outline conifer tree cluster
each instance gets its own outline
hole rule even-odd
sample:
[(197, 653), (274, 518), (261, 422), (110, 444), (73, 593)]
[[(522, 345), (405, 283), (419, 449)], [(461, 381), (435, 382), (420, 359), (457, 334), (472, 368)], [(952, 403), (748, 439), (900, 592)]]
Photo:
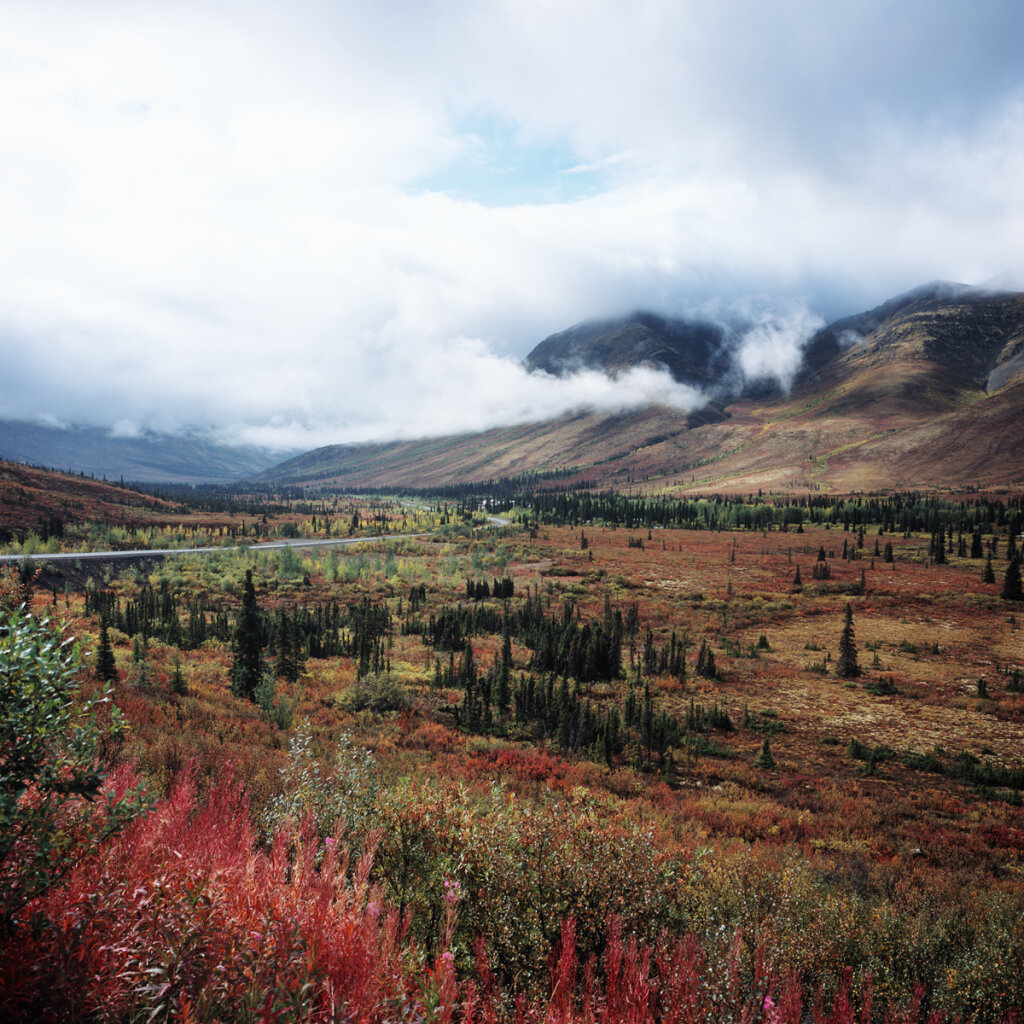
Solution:
[(697, 674), (706, 678), (717, 678), (717, 668), (713, 652), (705, 640), (702, 639), (698, 652), (695, 670)]

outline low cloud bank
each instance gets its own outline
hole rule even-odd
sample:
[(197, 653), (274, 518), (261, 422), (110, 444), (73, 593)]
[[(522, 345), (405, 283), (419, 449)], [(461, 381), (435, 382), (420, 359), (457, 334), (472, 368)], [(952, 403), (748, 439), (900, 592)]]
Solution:
[(461, 339), (457, 347), (463, 358), (441, 364), (436, 359), (418, 367), (404, 366), (405, 372), (391, 372), (377, 384), (384, 401), (368, 394), (363, 402), (353, 398), (336, 408), (333, 416), (308, 419), (281, 414), (262, 424), (233, 424), (217, 433), (222, 440), (276, 447), (311, 447), (329, 444), (396, 440), (474, 432), (512, 424), (544, 421), (572, 411), (613, 411), (656, 404), (688, 413), (707, 404), (708, 395), (674, 380), (668, 372), (640, 366), (613, 377), (596, 370), (582, 370), (563, 378), (540, 372), (528, 373), (518, 361), (490, 354), (480, 343)]
[(799, 366), (802, 347), (823, 321), (800, 305), (771, 310), (746, 303), (716, 309), (715, 318), (724, 325), (733, 369), (717, 387), (706, 391), (675, 381), (667, 370), (645, 366), (612, 375), (584, 367), (562, 377), (527, 371), (519, 360), (496, 352), (488, 341), (460, 336), (452, 340), (399, 323), (330, 344), (295, 343), (289, 352), (261, 352), (256, 359), (236, 358), (237, 352), (211, 347), (203, 360), (177, 369), (172, 385), (153, 362), (147, 374), (132, 365), (133, 347), (126, 338), (121, 345), (124, 361), (108, 358), (95, 363), (67, 358), (38, 346), (25, 345), (21, 355), (34, 351), (39, 364), (20, 367), (25, 377), (47, 372), (46, 409), (35, 407), (38, 397), (12, 391), (0, 416), (62, 426), (72, 423), (102, 427), (118, 438), (140, 437), (147, 432), (199, 436), (234, 445), (252, 444), (277, 450), (307, 449), (329, 444), (398, 440), (480, 431), (499, 426), (547, 420), (572, 411), (611, 411), (655, 405), (688, 412), (740, 390), (745, 382), (771, 379), (788, 389)]

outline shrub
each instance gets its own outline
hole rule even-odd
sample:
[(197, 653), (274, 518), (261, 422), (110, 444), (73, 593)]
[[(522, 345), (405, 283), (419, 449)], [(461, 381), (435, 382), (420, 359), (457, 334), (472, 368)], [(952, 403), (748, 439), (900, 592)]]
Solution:
[(369, 710), (375, 714), (403, 710), (409, 706), (409, 698), (404, 686), (390, 673), (368, 673), (358, 680), (342, 695), (339, 703), (348, 710), (354, 711)]
[(377, 764), (371, 753), (353, 744), (351, 734), (346, 732), (340, 736), (332, 764), (316, 755), (309, 726), (304, 724), (290, 742), (287, 765), (281, 770), (281, 791), (269, 801), (263, 816), (264, 827), (271, 833), (307, 819), (321, 836), (334, 838), (347, 844), (356, 852), (361, 852), (372, 818), (376, 812), (379, 789)]

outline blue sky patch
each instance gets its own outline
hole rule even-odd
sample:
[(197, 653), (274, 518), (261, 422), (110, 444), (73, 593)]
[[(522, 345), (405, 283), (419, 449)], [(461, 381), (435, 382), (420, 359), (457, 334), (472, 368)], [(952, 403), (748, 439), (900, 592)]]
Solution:
[(608, 169), (622, 161), (618, 159), (592, 162), (581, 157), (564, 137), (524, 139), (521, 127), (514, 119), (487, 112), (475, 113), (455, 119), (452, 132), (464, 146), (460, 157), (434, 173), (416, 180), (412, 186), (415, 191), (438, 191), (493, 207), (533, 204), (540, 205), (571, 202), (597, 194), (608, 186)]

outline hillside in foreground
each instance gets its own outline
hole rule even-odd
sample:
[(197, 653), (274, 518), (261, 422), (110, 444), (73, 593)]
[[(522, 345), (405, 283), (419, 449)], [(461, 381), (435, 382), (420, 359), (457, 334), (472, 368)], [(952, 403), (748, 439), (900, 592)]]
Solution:
[[(804, 366), (789, 394), (765, 401), (747, 399), (689, 414), (662, 408), (567, 414), (553, 421), (493, 429), (486, 432), (413, 441), (323, 447), (285, 462), (257, 477), (267, 482), (345, 487), (429, 487), (539, 474), (564, 482), (721, 492), (894, 489), (1008, 485), (1024, 481), (1024, 447), (1020, 443), (1020, 415), (1024, 405), (1024, 295), (933, 284), (826, 328), (808, 342)], [(572, 352), (583, 364), (614, 369), (626, 366), (622, 324), (616, 323), (609, 336), (591, 333), (558, 351)], [(635, 352), (639, 363), (649, 360), (649, 330)], [(548, 341), (539, 347), (538, 366), (550, 355)]]

